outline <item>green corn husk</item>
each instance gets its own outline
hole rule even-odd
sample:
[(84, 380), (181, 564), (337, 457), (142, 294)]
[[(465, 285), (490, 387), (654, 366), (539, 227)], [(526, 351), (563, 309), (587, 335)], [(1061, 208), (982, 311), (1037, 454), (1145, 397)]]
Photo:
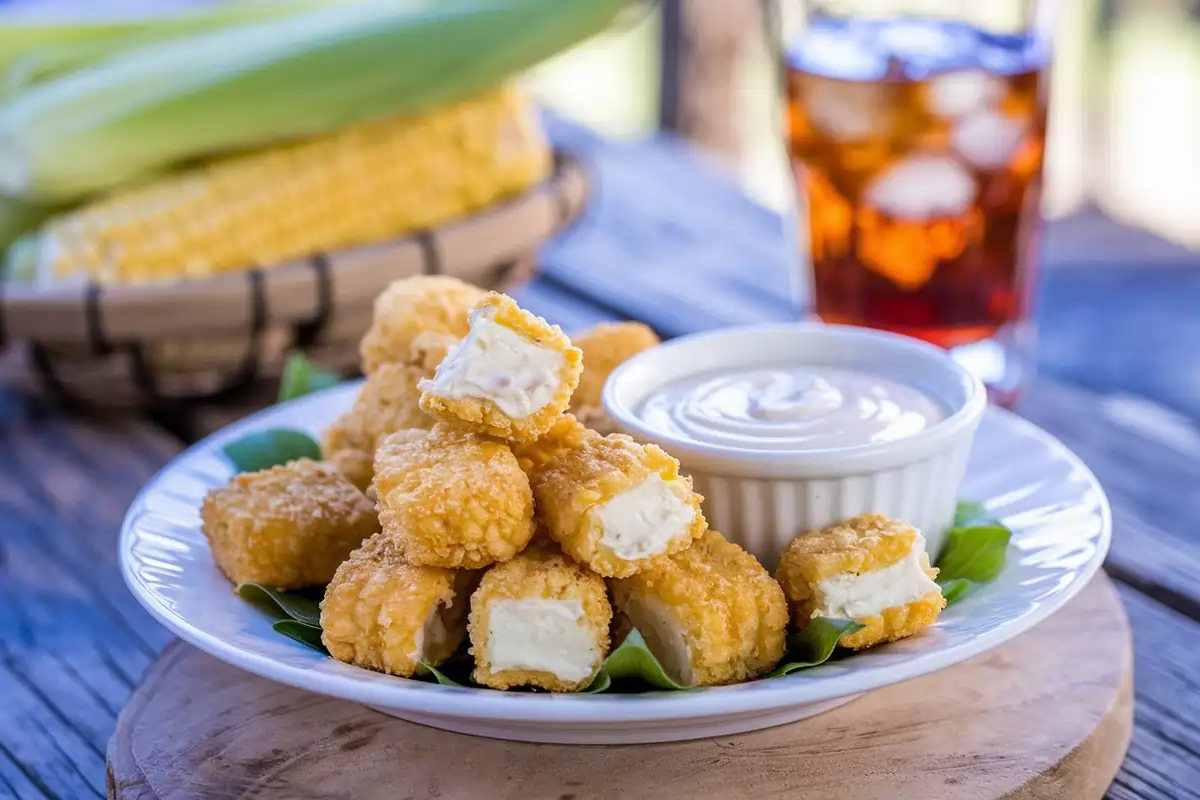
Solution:
[(0, 192), (43, 203), (68, 201), (142, 177), (169, 164), (197, 157), (325, 131), (384, 115), (406, 113), (471, 96), (606, 27), (626, 0), (445, 0), (419, 10), (393, 1), (364, 0), (333, 10), (314, 11), (263, 24), (241, 26), (146, 47), (40, 84), (0, 106)]
[(35, 206), (31, 206), (9, 198), (0, 197), (0, 254), (8, 249), (11, 244), (24, 234), (35, 229), (40, 226), (42, 222), (54, 213), (51, 209)]
[(0, 64), (4, 74), (0, 96), (9, 97), (39, 82), (140, 47), (183, 36), (255, 21), (274, 19), (316, 8), (338, 6), (351, 0), (226, 0), (218, 4), (188, 12), (150, 17), (136, 21), (122, 20), (72, 24), (36, 26), (31, 32), (28, 24), (12, 23), (0, 27)]

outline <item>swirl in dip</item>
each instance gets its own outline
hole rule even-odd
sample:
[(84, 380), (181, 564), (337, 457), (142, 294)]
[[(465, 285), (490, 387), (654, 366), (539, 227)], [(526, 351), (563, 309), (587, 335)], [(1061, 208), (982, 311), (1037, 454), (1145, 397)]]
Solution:
[(806, 365), (724, 371), (687, 377), (664, 385), (646, 397), (634, 413), (646, 425), (670, 436), (700, 443), (756, 451), (814, 451), (835, 450), (887, 442), (912, 436), (946, 418), (947, 410), (923, 391), (875, 372), (822, 365)]

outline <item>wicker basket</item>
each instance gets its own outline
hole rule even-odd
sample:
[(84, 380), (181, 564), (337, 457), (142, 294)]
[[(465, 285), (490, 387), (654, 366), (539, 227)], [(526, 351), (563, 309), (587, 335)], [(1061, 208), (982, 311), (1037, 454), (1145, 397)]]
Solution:
[(46, 290), (0, 283), (0, 347), (24, 341), (29, 350), (30, 378), (47, 391), (69, 401), (91, 406), (154, 407), (226, 396), (279, 373), (287, 349), (300, 348), (328, 367), (349, 373), (358, 366), (357, 343), (370, 324), (374, 298), (394, 279), (422, 273), (452, 275), (485, 288), (504, 288), (531, 274), (536, 248), (580, 213), (588, 193), (586, 173), (577, 161), (558, 153), (553, 173), (544, 184), (481, 212), (421, 233), (370, 246), (324, 254), (275, 266), (192, 281), (140, 286), (79, 285)]

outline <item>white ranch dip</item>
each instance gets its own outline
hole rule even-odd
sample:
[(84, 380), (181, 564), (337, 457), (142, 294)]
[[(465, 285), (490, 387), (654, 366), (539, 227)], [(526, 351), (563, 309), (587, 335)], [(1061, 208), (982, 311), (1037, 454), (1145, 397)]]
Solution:
[(837, 367), (816, 365), (753, 369), (698, 375), (671, 382), (648, 396), (636, 413), (645, 424), (666, 434), (706, 444), (755, 450), (832, 450), (891, 441), (914, 435), (945, 418), (946, 412), (940, 404), (920, 390), (877, 373)]

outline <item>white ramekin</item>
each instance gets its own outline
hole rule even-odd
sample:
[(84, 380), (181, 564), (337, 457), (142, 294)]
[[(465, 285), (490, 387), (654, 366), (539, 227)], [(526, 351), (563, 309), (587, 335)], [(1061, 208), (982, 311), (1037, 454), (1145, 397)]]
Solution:
[[(984, 386), (939, 348), (910, 338), (861, 328), (811, 323), (732, 328), (678, 338), (644, 352), (622, 364), (610, 377), (602, 393), (605, 408), (621, 429), (639, 440), (657, 443), (677, 458), (704, 499), (703, 509), (710, 525), (754, 554), (766, 567), (773, 570), (784, 547), (794, 536), (870, 511), (905, 520), (923, 532), (933, 557), (952, 522), (971, 444), (987, 404)], [(786, 365), (829, 365), (873, 371), (921, 389), (948, 409), (948, 417), (913, 436), (890, 442), (852, 447), (838, 451), (753, 451), (701, 443), (650, 427), (636, 413), (649, 394), (674, 381), (705, 373)]]

